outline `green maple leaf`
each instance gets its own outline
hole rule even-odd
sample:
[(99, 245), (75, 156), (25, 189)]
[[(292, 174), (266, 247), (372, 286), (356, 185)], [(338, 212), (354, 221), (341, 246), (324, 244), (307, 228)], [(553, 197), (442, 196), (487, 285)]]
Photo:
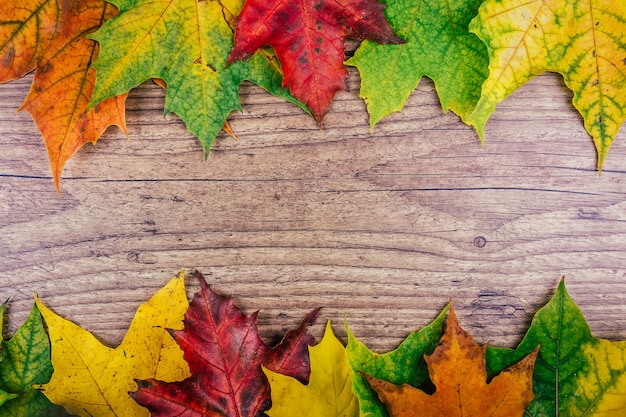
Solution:
[(360, 95), (367, 103), (371, 128), (384, 117), (393, 112), (401, 110), (423, 76), (431, 78), (434, 82), (444, 111), (451, 110), (465, 121), (474, 108), (480, 97), (482, 83), (487, 78), (488, 56), (485, 46), (478, 37), (468, 31), (468, 25), (475, 16), (482, 0), (429, 0), (416, 2), (411, 0), (386, 0), (387, 7), (385, 13), (392, 28), (407, 43), (396, 45), (382, 45), (365, 40), (346, 64), (358, 67), (362, 79)]
[(410, 334), (400, 345), (396, 350), (383, 354), (378, 354), (371, 351), (352, 334), (348, 328), (348, 343), (346, 349), (346, 353), (352, 372), (353, 390), (359, 400), (360, 414), (372, 417), (385, 417), (389, 415), (362, 373), (364, 373), (397, 385), (406, 384), (416, 387), (432, 387), (424, 355), (433, 353), (443, 334), (443, 326), (448, 308), (447, 306), (433, 322), (416, 332)]
[(508, 367), (532, 351), (536, 346), (540, 345), (533, 378), (535, 398), (527, 408), (527, 417), (578, 417), (587, 416), (618, 417), (626, 415), (626, 342), (613, 342), (593, 337), (590, 330), (580, 310), (569, 296), (562, 280), (556, 293), (549, 303), (537, 312), (525, 337), (516, 350), (488, 347), (486, 358), (488, 367), (492, 375)]
[(533, 77), (547, 71), (563, 74), (565, 83), (574, 93), (573, 104), (583, 117), (586, 130), (593, 137), (598, 153), (598, 167), (600, 170), (621, 124), (626, 120), (626, 4), (623, 0), (583, 0), (579, 1), (563, 0), (487, 0), (481, 5), (478, 16), (470, 23), (470, 30), (475, 33), (486, 43), (489, 53), (489, 76), (483, 85), (481, 98), (468, 121), (476, 126), (480, 136), (484, 138), (484, 127), (497, 104)]
[[(64, 416), (68, 415), (63, 408), (53, 404), (38, 390), (32, 387), (36, 385), (43, 384), (49, 381), (53, 371), (50, 355), (50, 345), (48, 337), (44, 329), (42, 320), (38, 307), (34, 306), (24, 324), (20, 327), (12, 338), (7, 341), (2, 340), (2, 349), (0, 353), (0, 417), (45, 417)], [(5, 307), (3, 304), (0, 314), (4, 314)]]
[(192, 0), (171, 0), (159, 2), (148, 0), (113, 0), (119, 11), (119, 15), (109, 20), (91, 37), (101, 44), (100, 54), (94, 65), (97, 73), (97, 81), (91, 101), (92, 105), (130, 90), (148, 79), (157, 78), (164, 80), (167, 86), (165, 113), (174, 112), (182, 118), (188, 129), (200, 139), (206, 154), (208, 154), (212, 141), (222, 128), (227, 117), (233, 110), (241, 110), (238, 87), (244, 80), (252, 81), (271, 93), (295, 103), (299, 103), (282, 88), (282, 72), (273, 51), (265, 49), (254, 54), (249, 60), (226, 65), (228, 54), (233, 44), (233, 30), (230, 23), (243, 7), (243, 0), (202, 1)]

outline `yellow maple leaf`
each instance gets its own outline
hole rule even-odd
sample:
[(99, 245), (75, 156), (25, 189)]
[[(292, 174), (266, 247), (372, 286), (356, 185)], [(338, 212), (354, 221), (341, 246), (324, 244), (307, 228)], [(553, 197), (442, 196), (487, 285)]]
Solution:
[(277, 373), (266, 368), (262, 368), (270, 382), (271, 389), (272, 407), (266, 413), (271, 417), (292, 417), (297, 416), (320, 417), (355, 417), (359, 415), (358, 401), (352, 390), (351, 372), (347, 359), (344, 347), (334, 334), (329, 321), (326, 327), (325, 334), (321, 342), (315, 346), (309, 348), (311, 371), (309, 383), (304, 385), (294, 378)]
[(400, 386), (366, 375), (368, 381), (386, 407), (391, 417), (417, 416), (428, 417), (453, 417), (470, 416), (493, 417), (521, 417), (526, 407), (534, 397), (532, 390), (532, 378), (537, 349), (518, 363), (507, 369), (487, 383), (485, 353), (487, 346), (478, 346), (470, 335), (459, 326), (453, 309), (451, 308), (446, 331), (439, 345), (431, 356), (425, 356), (431, 378), (436, 387), (436, 392), (430, 396), (421, 390), (406, 384)]
[(117, 348), (110, 348), (103, 345), (90, 333), (73, 323), (58, 316), (46, 307), (37, 298), (36, 302), (47, 325), (50, 336), (54, 371), (50, 382), (40, 387), (51, 401), (66, 408), (70, 413), (85, 417), (95, 416), (102, 417), (150, 416), (148, 410), (138, 405), (127, 393), (138, 390), (135, 380), (154, 378), (168, 382), (179, 381), (190, 376), (189, 368), (183, 357), (183, 353), (169, 333), (167, 329), (182, 329), (184, 315), (188, 307), (184, 284), (184, 276), (182, 272), (138, 309), (125, 338)]
[(468, 121), (476, 127), (480, 137), (484, 137), (484, 127), (495, 106), (515, 90), (533, 77), (544, 72), (556, 72), (562, 74), (566, 85), (574, 92), (573, 103), (584, 119), (585, 128), (593, 138), (598, 152), (598, 168), (601, 169), (609, 149), (621, 125), (626, 118), (626, 3), (622, 0), (487, 0), (480, 6), (479, 15), (470, 23), (470, 30), (487, 44), (490, 61), (489, 68), (490, 73), (482, 88), (482, 95)]

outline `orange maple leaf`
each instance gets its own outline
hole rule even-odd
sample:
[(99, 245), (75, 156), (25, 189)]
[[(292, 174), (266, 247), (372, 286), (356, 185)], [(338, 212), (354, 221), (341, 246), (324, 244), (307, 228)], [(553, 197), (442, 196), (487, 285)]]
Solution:
[(24, 76), (35, 68), (36, 60), (43, 50), (47, 48), (49, 40), (53, 38), (57, 29), (57, 23), (61, 18), (63, 11), (56, 2), (47, 0), (26, 0), (22, 1), (4, 1), (0, 6), (0, 82), (4, 83)]
[(507, 369), (487, 383), (485, 356), (486, 344), (482, 347), (475, 343), (471, 336), (460, 327), (452, 307), (448, 319), (447, 330), (433, 354), (425, 357), (431, 378), (436, 387), (436, 392), (430, 396), (419, 389), (406, 384), (400, 386), (366, 375), (368, 381), (386, 407), (391, 417), (419, 416), (424, 417), (451, 417), (460, 416), (503, 417), (522, 416), (525, 408), (534, 397), (532, 390), (532, 378), (537, 349), (515, 365)]
[(98, 53), (98, 44), (84, 37), (100, 27), (104, 21), (116, 14), (116, 8), (102, 0), (64, 0), (60, 2), (51, 0), (27, 0), (16, 6), (10, 2), (0, 5), (0, 82), (6, 82), (19, 77), (36, 68), (36, 72), (30, 92), (19, 110), (26, 110), (31, 114), (41, 133), (49, 156), (52, 174), (58, 191), (60, 176), (66, 161), (76, 153), (81, 146), (88, 142), (95, 143), (109, 125), (117, 125), (126, 135), (125, 120), (125, 102), (127, 94), (110, 99), (89, 110), (87, 108), (95, 83), (95, 72), (90, 66)]

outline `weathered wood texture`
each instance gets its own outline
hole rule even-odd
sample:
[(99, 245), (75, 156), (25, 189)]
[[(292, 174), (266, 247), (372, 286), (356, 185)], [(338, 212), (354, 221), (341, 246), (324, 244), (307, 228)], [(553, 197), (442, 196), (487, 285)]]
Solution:
[[(449, 300), (454, 300), (461, 324), (480, 341), (511, 346), (518, 341), (535, 311), (549, 299), (563, 274), (572, 297), (580, 304), (596, 336), (626, 339), (626, 134), (620, 133), (600, 176), (595, 169), (596, 151), (570, 101), (571, 95), (554, 75), (539, 76), (500, 105), (488, 125), (484, 148), (471, 128), (462, 124), (454, 114), (442, 114), (431, 82), (423, 80), (403, 112), (388, 117), (370, 134), (365, 106), (358, 96), (358, 75), (351, 70), (349, 91), (338, 94), (321, 129), (301, 111), (248, 84), (241, 88), (244, 114), (232, 114), (231, 123), (240, 140), (219, 136), (206, 162), (200, 144), (174, 115), (162, 117), (163, 91), (149, 83), (133, 91), (128, 101), (129, 142), (117, 129), (110, 129), (95, 148), (88, 144), (68, 163), (63, 176), (61, 198), (55, 193), (43, 144), (28, 113), (14, 113), (28, 90), (30, 77), (0, 87), (0, 297), (11, 298), (8, 331), (13, 331), (26, 317), (36, 291), (46, 304), (111, 344), (120, 342), (136, 308), (180, 270), (200, 269), (218, 292), (233, 294), (247, 313), (258, 309), (262, 336), (269, 339), (297, 323), (308, 309), (323, 305), (322, 320), (312, 331), (319, 337), (324, 319), (332, 318), (340, 336), (344, 316), (357, 336), (376, 350), (392, 349), (409, 332), (428, 323)], [(189, 294), (198, 289), (188, 272)]]

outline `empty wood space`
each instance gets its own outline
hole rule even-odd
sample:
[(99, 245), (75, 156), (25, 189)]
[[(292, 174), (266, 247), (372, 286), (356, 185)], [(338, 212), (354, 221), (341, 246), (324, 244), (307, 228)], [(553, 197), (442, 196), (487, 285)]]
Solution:
[(44, 144), (28, 112), (15, 112), (28, 91), (32, 76), (0, 86), (0, 297), (11, 300), (4, 334), (14, 332), (32, 307), (34, 292), (54, 311), (88, 329), (108, 345), (119, 344), (137, 307), (182, 269), (186, 271), (190, 297), (197, 289), (192, 270), (199, 269), (218, 293), (233, 295), (237, 304), (247, 313), (259, 310), (260, 333), (268, 342), (297, 324), (308, 310), (322, 305), (321, 319), (311, 330), (319, 338), (325, 321), (332, 318), (337, 334), (344, 338), (344, 317), (355, 334), (372, 348), (381, 351), (395, 347), (406, 335), (431, 321), (450, 299), (454, 301), (461, 325), (480, 342), (513, 347), (520, 339), (537, 309), (549, 300), (562, 276), (572, 297), (582, 309), (596, 336), (626, 340), (626, 134), (622, 131), (613, 145), (601, 176), (596, 170), (596, 152), (560, 76), (549, 74), (537, 77), (502, 103), (487, 125), (485, 146), (453, 113), (443, 114), (431, 81), (424, 79), (402, 111), (382, 120), (371, 133), (364, 102), (358, 97), (359, 77), (351, 68), (348, 91), (338, 94), (321, 128), (301, 110), (247, 83), (241, 87), (243, 113), (233, 113), (229, 120), (239, 140), (220, 134), (206, 162), (199, 142), (175, 115), (162, 116), (164, 91), (149, 82), (132, 91), (127, 104), (128, 139), (111, 127), (95, 147), (88, 144), (65, 166), (60, 197), (54, 189)]

